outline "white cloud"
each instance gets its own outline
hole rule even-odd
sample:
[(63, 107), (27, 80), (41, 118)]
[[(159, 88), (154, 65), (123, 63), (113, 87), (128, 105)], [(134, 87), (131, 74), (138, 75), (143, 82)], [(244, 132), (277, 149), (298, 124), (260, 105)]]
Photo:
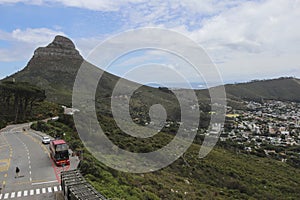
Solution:
[(75, 7), (99, 11), (117, 11), (123, 5), (125, 5), (129, 3), (136, 3), (144, 1), (142, 0), (126, 0), (128, 1), (120, 0), (116, 0), (112, 1), (108, 0), (0, 0), (0, 4), (5, 4), (22, 3), (36, 5), (52, 5), (53, 3), (57, 3), (70, 7)]
[(23, 3), (35, 5), (41, 5), (43, 1), (44, 0), (0, 0), (0, 4), (8, 4)]
[(11, 34), (12, 39), (22, 42), (31, 43), (41, 44), (42, 43), (49, 42), (49, 39), (53, 39), (56, 35), (65, 35), (63, 32), (59, 31), (52, 30), (47, 28), (41, 28), (33, 29), (29, 28), (25, 30), (17, 29), (13, 30)]
[(92, 10), (98, 10), (102, 11), (113, 10), (118, 10), (118, 6), (117, 6), (119, 2), (117, 1), (105, 1), (101, 0), (97, 1), (93, 0), (55, 0), (52, 2), (57, 2), (62, 4), (66, 6), (75, 7), (84, 8)]
[(300, 26), (297, 26), (300, 15), (300, 6), (292, 3), (295, 1), (282, 0), (280, 1), (265, 1), (264, 3), (252, 2), (248, 2), (220, 14), (214, 17), (205, 20), (201, 29), (191, 34), (192, 37), (201, 42), (208, 44), (212, 47), (218, 48), (222, 47), (232, 49), (238, 48), (238, 50), (246, 50), (250, 52), (274, 50), (274, 46), (277, 50), (287, 47), (286, 42), (291, 42), (300, 38)]
[(247, 1), (243, 0), (200, 0), (202, 1), (196, 0), (177, 0), (176, 3), (181, 5), (183, 7), (187, 7), (190, 11), (191, 12), (196, 12), (208, 15), (214, 14), (219, 12), (223, 12), (223, 11), (239, 5)]
[[(71, 7), (75, 7), (93, 10), (102, 11), (116, 11), (124, 6), (132, 10), (143, 9), (150, 9), (152, 8), (168, 10), (166, 9), (175, 10), (179, 8), (187, 8), (191, 12), (200, 12), (203, 14), (213, 14), (222, 11), (227, 8), (233, 7), (245, 1), (242, 0), (222, 0), (224, 1), (216, 0), (170, 0), (162, 1), (158, 0), (154, 1), (142, 0), (113, 0), (115, 1), (107, 0), (0, 0), (0, 4), (11, 4), (15, 3), (36, 4), (42, 5), (43, 4), (48, 4), (59, 3), (63, 5)], [(153, 12), (150, 14), (155, 15)], [(139, 4), (138, 8), (136, 6)]]
[(300, 76), (300, 70), (296, 70), (299, 66), (299, 59), (296, 52), (300, 52), (300, 25), (298, 20), (300, 16), (300, 5), (295, 0), (283, 0), (273, 1), (264, 1), (246, 2), (232, 8), (226, 9), (222, 12), (212, 17), (202, 20), (202, 27), (196, 30), (189, 31), (186, 26), (180, 26), (172, 28), (190, 37), (204, 47), (220, 69), (224, 78), (228, 80), (237, 79), (251, 79), (254, 77), (273, 75), (271, 76), (292, 75)]
[(267, 78), (279, 77), (284, 76), (295, 76), (300, 77), (300, 64), (296, 61), (299, 61), (299, 56), (295, 53), (287, 54), (279, 56), (270, 55), (270, 53), (264, 53), (255, 55), (253, 54), (251, 55), (243, 53), (237, 54), (235, 59), (228, 60), (228, 61), (220, 65), (219, 66), (222, 76), (227, 80), (243, 81), (248, 80)]
[(16, 29), (11, 32), (0, 31), (0, 43), (2, 39), (10, 44), (7, 48), (0, 48), (0, 61), (4, 62), (19, 61), (26, 59), (28, 60), (33, 53), (33, 52), (37, 47), (46, 45), (52, 41), (56, 35), (66, 35), (62, 32), (49, 29), (45, 28), (41, 28), (33, 29), (29, 28), (24, 30)]
[[(300, 76), (299, 67), (299, 60), (296, 55), (300, 50), (300, 25), (298, 20), (300, 17), (300, 5), (297, 0), (257, 0), (253, 1), (237, 0), (165, 0), (150, 1), (142, 0), (129, 0), (129, 1), (117, 0), (113, 1), (105, 0), (0, 0), (0, 4), (22, 2), (28, 4), (54, 5), (53, 3), (66, 6), (101, 11), (117, 11), (116, 14), (122, 16), (123, 26), (119, 27), (119, 32), (133, 28), (148, 26), (152, 26), (172, 29), (180, 32), (188, 36), (205, 48), (214, 61), (219, 67), (225, 79), (230, 80), (234, 78), (245, 78), (259, 75), (264, 76), (271, 74), (278, 75), (286, 73), (298, 73), (294, 75)], [(44, 45), (50, 42), (56, 34), (61, 34), (63, 33), (47, 29), (33, 29), (19, 30), (17, 29), (10, 33), (0, 31), (0, 39), (11, 41), (16, 48), (18, 44), (26, 44), (31, 47), (32, 52), (37, 45)], [(103, 40), (106, 36), (96, 36), (89, 38), (73, 38), (84, 57), (92, 49), (97, 42)], [(15, 55), (9, 56), (9, 52), (12, 52), (12, 48), (8, 49), (0, 49), (1, 54), (0, 60), (3, 60), (2, 56), (14, 58)]]

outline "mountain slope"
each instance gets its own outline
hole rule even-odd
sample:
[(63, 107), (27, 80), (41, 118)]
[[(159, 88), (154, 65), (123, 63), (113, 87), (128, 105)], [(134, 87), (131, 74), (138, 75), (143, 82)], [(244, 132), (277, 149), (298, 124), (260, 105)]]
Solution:
[(46, 92), (47, 99), (54, 102), (64, 104), (70, 104), (71, 100), (71, 91), (76, 74), (83, 60), (78, 51), (76, 50), (74, 45), (71, 40), (62, 36), (56, 36), (53, 42), (46, 47), (41, 47), (34, 51), (34, 55), (25, 68), (21, 71), (14, 74), (5, 80), (14, 78), (18, 82), (28, 82), (39, 87), (44, 89)]
[[(35, 85), (45, 90), (46, 94), (47, 100), (58, 104), (71, 105), (72, 103), (72, 95), (73, 87), (77, 73), (83, 62), (85, 61), (76, 49), (75, 46), (71, 40), (62, 36), (56, 36), (54, 40), (48, 46), (39, 48), (35, 50), (34, 55), (28, 63), (26, 67), (22, 70), (3, 80), (11, 80), (15, 79), (16, 82), (28, 82), (33, 85)], [(147, 112), (147, 106), (151, 106), (154, 103), (160, 103), (166, 107), (170, 112), (169, 116), (175, 116), (175, 111), (177, 114), (178, 102), (173, 94), (159, 89), (146, 86), (142, 86), (139, 84), (122, 79), (127, 87), (135, 87), (139, 88), (135, 94), (133, 100), (131, 103), (137, 106), (143, 107), (139, 112)], [(96, 99), (98, 103), (98, 107), (101, 107), (101, 112), (107, 113), (111, 116), (110, 109), (110, 99), (115, 85), (121, 78), (106, 72), (104, 72), (98, 84)], [(93, 70), (95, 70), (95, 74), (99, 72), (103, 72), (101, 69), (91, 65)], [(89, 82), (88, 76), (85, 80), (87, 84), (94, 84)], [(87, 63), (85, 64), (89, 65), (91, 64)], [(144, 117), (148, 117), (145, 114)]]
[(253, 81), (248, 83), (234, 84), (230, 84), (225, 86), (226, 91), (229, 98), (233, 98), (251, 100), (272, 99), (276, 100), (289, 101), (293, 101), (300, 102), (300, 80), (295, 78), (282, 78), (270, 80), (257, 81)]

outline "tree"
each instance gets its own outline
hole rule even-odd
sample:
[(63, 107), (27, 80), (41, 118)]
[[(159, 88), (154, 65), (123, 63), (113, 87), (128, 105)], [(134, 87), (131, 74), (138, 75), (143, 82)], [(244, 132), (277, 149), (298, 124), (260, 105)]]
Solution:
[[(43, 101), (46, 98), (45, 91), (37, 87), (25, 82), (13, 82), (8, 81), (0, 83), (0, 104), (5, 106), (4, 107), (2, 115), (8, 116), (10, 118), (14, 118), (12, 119), (16, 122), (20, 120), (23, 120), (27, 114), (30, 115), (32, 114), (32, 108), (35, 103)], [(10, 114), (13, 113), (13, 115)]]

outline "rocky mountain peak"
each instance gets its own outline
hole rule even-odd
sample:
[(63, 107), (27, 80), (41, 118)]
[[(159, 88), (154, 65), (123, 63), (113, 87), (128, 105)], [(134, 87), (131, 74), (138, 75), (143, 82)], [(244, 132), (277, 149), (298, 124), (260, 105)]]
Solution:
[(57, 35), (53, 41), (53, 42), (48, 45), (48, 47), (60, 47), (66, 49), (75, 49), (75, 45), (74, 44), (69, 38), (59, 35)]
[(78, 49), (77, 51), (74, 44), (69, 38), (62, 36), (59, 35), (55, 37), (55, 38), (48, 46), (44, 47), (40, 47), (34, 51), (34, 57), (53, 57), (51, 56), (60, 57), (69, 57), (73, 58), (82, 59), (81, 55), (79, 54)]

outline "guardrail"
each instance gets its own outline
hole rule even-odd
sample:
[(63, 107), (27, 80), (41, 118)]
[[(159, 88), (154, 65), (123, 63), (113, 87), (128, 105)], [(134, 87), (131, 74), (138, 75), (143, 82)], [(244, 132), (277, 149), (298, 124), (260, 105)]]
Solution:
[(61, 185), (63, 194), (65, 199), (68, 200), (97, 200), (95, 199), (102, 200), (107, 200), (107, 199), (93, 188), (84, 178), (79, 171), (80, 170), (71, 170), (67, 171), (62, 171), (61, 174)]

